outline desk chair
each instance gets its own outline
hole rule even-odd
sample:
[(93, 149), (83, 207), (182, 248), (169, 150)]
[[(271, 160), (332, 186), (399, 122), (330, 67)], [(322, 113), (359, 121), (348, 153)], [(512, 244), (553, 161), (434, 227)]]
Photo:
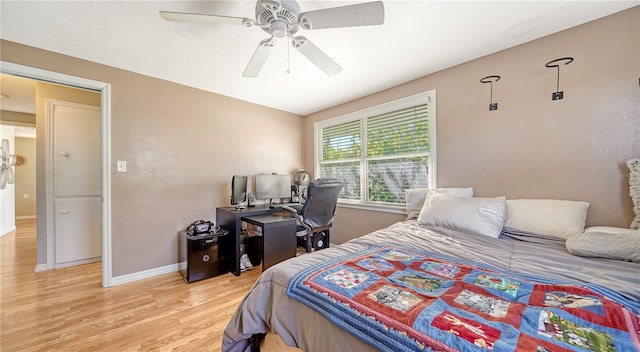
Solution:
[(305, 247), (306, 252), (311, 252), (313, 248), (317, 250), (329, 247), (329, 230), (333, 222), (338, 196), (343, 187), (343, 182), (337, 179), (326, 178), (316, 180), (309, 183), (307, 190), (307, 195), (306, 200), (301, 209), (297, 210), (288, 206), (282, 207), (291, 212), (293, 216), (297, 219), (297, 238), (298, 246)]

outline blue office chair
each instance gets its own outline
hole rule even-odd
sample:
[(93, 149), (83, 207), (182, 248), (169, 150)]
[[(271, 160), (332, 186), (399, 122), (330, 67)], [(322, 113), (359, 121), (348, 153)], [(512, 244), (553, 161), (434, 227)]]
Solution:
[(303, 247), (309, 252), (329, 247), (329, 230), (333, 223), (337, 202), (338, 196), (344, 186), (341, 180), (329, 178), (322, 178), (309, 183), (307, 190), (306, 200), (304, 204), (301, 208), (297, 209), (288, 206), (282, 207), (291, 212), (293, 217), (297, 218), (297, 236), (298, 246)]

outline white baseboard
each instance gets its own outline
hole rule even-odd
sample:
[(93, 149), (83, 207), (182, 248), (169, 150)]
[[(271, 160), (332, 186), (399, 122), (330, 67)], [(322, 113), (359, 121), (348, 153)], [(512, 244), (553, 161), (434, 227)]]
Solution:
[(24, 220), (31, 219), (35, 219), (38, 217), (35, 215), (29, 215), (27, 216), (17, 216), (16, 215), (15, 220)]
[(9, 234), (14, 232), (15, 230), (16, 232), (16, 227), (14, 226), (8, 230), (4, 233), (0, 234), (0, 237), (2, 237)]
[(55, 264), (51, 269), (47, 263), (41, 264), (36, 264), (35, 271), (36, 272), (40, 272), (45, 271), (65, 268), (79, 265), (97, 262), (101, 261), (101, 257), (95, 257), (97, 258), (93, 258), (82, 260), (70, 262), (59, 264)]
[[(163, 267), (156, 268), (143, 271), (120, 276), (112, 278), (111, 282), (111, 286), (115, 286), (132, 282), (156, 276), (174, 272), (186, 269), (186, 262), (180, 262), (180, 263), (168, 265)], [(40, 272), (49, 270), (47, 263), (43, 264), (37, 264), (35, 268), (35, 272)], [(61, 268), (59, 265), (57, 268)]]
[(97, 262), (101, 261), (101, 257), (96, 257), (94, 258), (86, 259), (75, 261), (58, 264), (54, 264), (54, 269), (58, 269), (70, 267), (80, 265)]
[(152, 269), (142, 271), (134, 273), (124, 275), (112, 278), (111, 282), (112, 286), (115, 286), (132, 282), (156, 276), (170, 273), (178, 271), (182, 268), (186, 268), (185, 262), (182, 262)]

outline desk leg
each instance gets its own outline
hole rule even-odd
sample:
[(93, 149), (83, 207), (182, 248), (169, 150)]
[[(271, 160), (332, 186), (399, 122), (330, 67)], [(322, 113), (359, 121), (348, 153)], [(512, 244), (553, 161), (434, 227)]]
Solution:
[(296, 228), (295, 223), (284, 223), (269, 224), (263, 228), (263, 238), (262, 242), (263, 254), (263, 271), (272, 266), (280, 262), (296, 256)]
[(240, 276), (240, 261), (241, 239), (241, 230), (240, 218), (228, 212), (216, 210), (216, 219), (217, 225), (230, 232), (219, 245), (222, 251), (219, 251), (219, 257), (221, 252), (222, 252), (224, 262), (229, 271), (236, 276)]

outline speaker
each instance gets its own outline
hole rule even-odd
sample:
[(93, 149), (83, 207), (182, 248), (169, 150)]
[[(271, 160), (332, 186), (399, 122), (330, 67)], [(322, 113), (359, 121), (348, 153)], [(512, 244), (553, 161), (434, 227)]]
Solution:
[(248, 205), (250, 207), (254, 207), (256, 204), (256, 199), (253, 193), (249, 192), (247, 195)]
[(324, 249), (329, 247), (328, 236), (328, 235), (327, 231), (323, 231), (321, 232), (315, 233), (312, 238), (312, 247), (316, 250)]

